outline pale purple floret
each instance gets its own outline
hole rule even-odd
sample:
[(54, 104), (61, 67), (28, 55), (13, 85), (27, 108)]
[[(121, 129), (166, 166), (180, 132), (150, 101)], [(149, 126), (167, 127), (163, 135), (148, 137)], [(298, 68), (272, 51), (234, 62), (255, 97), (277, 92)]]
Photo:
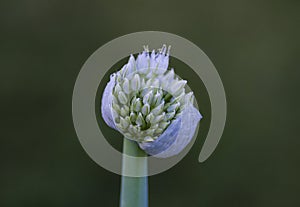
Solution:
[(128, 79), (131, 79), (133, 77), (135, 70), (135, 57), (134, 59), (133, 55), (131, 55), (127, 64), (125, 65), (126, 69), (126, 73), (123, 74), (126, 75)]
[(150, 56), (148, 52), (144, 51), (140, 54), (139, 54), (136, 60), (136, 69), (141, 71), (142, 73), (146, 73), (148, 68), (149, 68), (149, 62)]
[(169, 62), (169, 56), (168, 54), (164, 55), (166, 54), (161, 54), (157, 55), (157, 56), (155, 60), (158, 65), (157, 75), (158, 74), (163, 74), (167, 70)]
[(163, 50), (163, 51), (159, 53), (155, 53), (154, 49), (151, 54), (150, 56), (149, 52), (144, 51), (140, 54), (138, 56), (136, 60), (136, 69), (141, 71), (143, 74), (147, 73), (149, 68), (153, 69), (157, 69), (154, 71), (158, 74), (162, 74), (165, 73), (168, 67), (169, 61), (169, 54), (166, 54), (166, 49)]

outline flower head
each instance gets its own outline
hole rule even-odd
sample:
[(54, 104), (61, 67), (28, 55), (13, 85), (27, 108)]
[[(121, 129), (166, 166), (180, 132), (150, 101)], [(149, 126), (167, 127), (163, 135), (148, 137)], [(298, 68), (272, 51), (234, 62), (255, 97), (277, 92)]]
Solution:
[(148, 47), (144, 47), (144, 51), (135, 58), (131, 55), (127, 64), (124, 65), (121, 70), (111, 75), (110, 80), (103, 92), (101, 109), (103, 118), (108, 125), (122, 133), (127, 138), (138, 142), (139, 146), (149, 154), (158, 157), (167, 157), (175, 155), (182, 151), (185, 146), (190, 142), (195, 132), (198, 122), (202, 117), (198, 110), (193, 106), (194, 96), (192, 92), (185, 94), (185, 86), (187, 81), (183, 80), (176, 76), (173, 69), (168, 70), (170, 47), (164, 46), (157, 51), (153, 50), (150, 54)]

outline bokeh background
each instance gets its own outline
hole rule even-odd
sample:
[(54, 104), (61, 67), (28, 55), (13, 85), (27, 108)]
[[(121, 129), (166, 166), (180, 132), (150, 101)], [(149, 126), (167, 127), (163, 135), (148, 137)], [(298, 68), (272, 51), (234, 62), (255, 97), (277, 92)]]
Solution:
[[(300, 2), (296, 0), (281, 0), (264, 1), (254, 0), (158, 1), (132, 0), (120, 1), (30, 0), (16, 1), (0, 0), (0, 74), (1, 125), (0, 148), (0, 207), (64, 206), (118, 206), (120, 177), (105, 170), (92, 161), (84, 151), (78, 140), (73, 127), (71, 109), (73, 87), (78, 73), (86, 60), (96, 49), (110, 40), (128, 33), (146, 30), (156, 30), (174, 33), (184, 37), (198, 45), (210, 58), (218, 70), (225, 87), (228, 103), (228, 116), (224, 134), (214, 154), (205, 163), (198, 163), (197, 159), (209, 125), (210, 106), (205, 89), (197, 97), (200, 110), (205, 116), (201, 124), (197, 141), (187, 156), (173, 168), (161, 174), (150, 177), (150, 206), (160, 207), (165, 206), (200, 206), (211, 207), (228, 206), (233, 207), (300, 206), (300, 167), (299, 106), (300, 102), (299, 91)], [(174, 68), (181, 68), (185, 65), (173, 59)], [(121, 138), (114, 136), (117, 148)], [(199, 88), (204, 86), (199, 81)]]

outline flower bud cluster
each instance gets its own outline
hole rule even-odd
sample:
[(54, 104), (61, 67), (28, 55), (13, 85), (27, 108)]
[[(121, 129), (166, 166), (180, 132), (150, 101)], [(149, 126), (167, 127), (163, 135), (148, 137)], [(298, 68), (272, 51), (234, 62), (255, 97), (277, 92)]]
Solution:
[(151, 142), (158, 138), (175, 118), (180, 115), (186, 104), (193, 103), (193, 94), (191, 93), (186, 94), (185, 91), (186, 80), (181, 80), (177, 77), (176, 77), (173, 69), (167, 70), (166, 65), (164, 65), (164, 59), (168, 59), (168, 54), (165, 53), (166, 48), (164, 46), (158, 54), (154, 50), (150, 55), (146, 50), (142, 54), (144, 59), (140, 60), (139, 56), (136, 61), (132, 55), (130, 57), (128, 62), (116, 75), (116, 83), (113, 92), (113, 99), (112, 104), (113, 116), (117, 129), (123, 133), (127, 138), (142, 142)]
[(147, 154), (158, 157), (169, 157), (180, 153), (187, 145), (191, 141), (199, 122), (202, 117), (198, 110), (193, 106), (194, 96), (192, 92), (186, 94), (185, 87), (188, 81), (180, 79), (176, 76), (173, 69), (168, 70), (170, 46), (168, 50), (165, 45), (158, 51), (153, 50), (151, 54), (146, 46), (143, 52), (138, 55), (136, 59), (131, 55), (127, 64), (125, 64), (121, 70), (111, 75), (108, 83), (103, 93), (101, 107), (102, 117), (108, 126), (119, 131), (128, 139), (136, 141), (141, 149), (143, 149)]

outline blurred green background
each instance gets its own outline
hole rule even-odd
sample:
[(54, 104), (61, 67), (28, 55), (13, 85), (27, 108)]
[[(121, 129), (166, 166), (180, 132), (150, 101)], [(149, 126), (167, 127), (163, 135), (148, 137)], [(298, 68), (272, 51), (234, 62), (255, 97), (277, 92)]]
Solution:
[[(4, 1), (0, 0), (0, 64), (1, 70), (0, 93), (1, 97), (0, 180), (0, 207), (65, 206), (118, 206), (120, 177), (105, 170), (92, 161), (84, 151), (78, 140), (73, 127), (71, 109), (73, 87), (78, 73), (86, 60), (97, 48), (116, 37), (133, 32), (147, 30), (156, 30), (174, 33), (188, 39), (198, 45), (212, 60), (222, 79), (226, 92), (228, 104), (228, 116), (224, 134), (216, 151), (205, 163), (198, 163), (197, 159), (208, 128), (210, 107), (205, 90), (197, 96), (200, 109), (207, 118), (202, 120), (198, 139), (189, 154), (178, 164), (170, 170), (150, 178), (150, 206), (197, 206), (213, 207), (226, 206), (235, 207), (300, 206), (300, 171), (299, 108), (300, 101), (299, 92), (300, 1), (294, 0), (279, 1), (239, 0), (218, 1), (214, 0), (206, 1), (150, 1), (138, 0), (128, 1), (22, 0)], [(179, 66), (174, 59), (175, 69)]]

